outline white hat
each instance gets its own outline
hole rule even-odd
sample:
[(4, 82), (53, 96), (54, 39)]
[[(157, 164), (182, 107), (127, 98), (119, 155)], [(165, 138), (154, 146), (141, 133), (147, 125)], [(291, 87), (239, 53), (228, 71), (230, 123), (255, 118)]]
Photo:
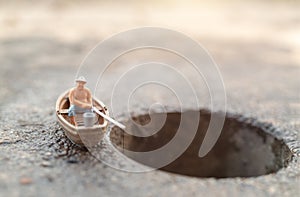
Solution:
[(86, 77), (81, 76), (79, 77), (74, 81), (77, 82), (85, 82), (86, 83), (87, 82), (85, 78)]

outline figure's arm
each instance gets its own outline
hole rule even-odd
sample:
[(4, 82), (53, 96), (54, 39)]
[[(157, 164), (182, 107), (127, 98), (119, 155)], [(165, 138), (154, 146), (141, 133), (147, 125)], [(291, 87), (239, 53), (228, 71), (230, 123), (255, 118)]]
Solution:
[(90, 103), (90, 107), (92, 107), (92, 94), (90, 90), (88, 88), (87, 91), (87, 100), (89, 105)]
[(71, 104), (81, 107), (81, 104), (77, 102), (77, 101), (74, 96), (74, 89), (71, 89), (69, 93), (69, 100)]
[(69, 92), (68, 96), (70, 103), (70, 104), (74, 104), (74, 91), (72, 88)]

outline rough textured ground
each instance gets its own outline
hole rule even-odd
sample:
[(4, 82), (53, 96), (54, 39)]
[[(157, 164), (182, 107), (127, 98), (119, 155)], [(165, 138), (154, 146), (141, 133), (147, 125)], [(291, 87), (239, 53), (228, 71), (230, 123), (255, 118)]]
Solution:
[[(186, 29), (209, 49), (219, 65), (225, 83), (228, 100), (228, 111), (248, 117), (253, 117), (259, 121), (271, 123), (276, 129), (272, 134), (285, 142), (294, 153), (294, 159), (287, 167), (274, 174), (250, 178), (234, 178), (222, 179), (189, 177), (158, 171), (143, 173), (128, 173), (108, 167), (93, 157), (87, 150), (73, 145), (64, 135), (55, 118), (54, 107), (56, 99), (61, 92), (73, 85), (73, 80), (76, 73), (77, 66), (86, 54), (102, 37), (88, 37), (86, 32), (73, 36), (77, 39), (66, 42), (63, 38), (63, 31), (58, 31), (58, 38), (45, 33), (50, 27), (44, 24), (24, 32), (21, 26), (32, 19), (24, 14), (25, 19), (4, 20), (11, 14), (1, 18), (4, 22), (0, 24), (4, 27), (16, 28), (22, 36), (18, 36), (16, 32), (10, 36), (10, 29), (6, 34), (1, 31), (0, 50), (0, 188), (0, 196), (125, 196), (200, 196), (204, 195), (219, 196), (298, 196), (300, 172), (299, 165), (299, 147), (300, 129), (299, 112), (300, 108), (299, 99), (299, 85), (300, 63), (297, 54), (299, 50), (299, 41), (292, 35), (299, 35), (299, 13), (295, 12), (297, 6), (280, 4), (273, 8), (283, 15), (277, 14), (270, 9), (260, 10), (269, 6), (264, 5), (256, 10), (263, 19), (256, 19), (261, 26), (257, 27), (254, 19), (255, 13), (245, 14), (244, 19), (248, 17), (245, 24), (236, 26), (241, 28), (241, 32), (231, 38), (223, 36), (220, 30), (209, 36), (209, 31), (201, 34), (198, 29), (182, 25), (181, 29)], [(135, 25), (165, 25), (150, 14), (146, 17), (123, 28), (129, 28)], [(224, 13), (226, 24), (230, 24), (231, 12), (225, 9)], [(115, 23), (108, 33), (120, 31)], [(247, 24), (254, 29), (252, 33), (244, 34), (250, 29), (243, 29)], [(68, 21), (59, 25), (69, 24), (69, 14), (61, 19)], [(43, 23), (56, 21), (45, 16)], [(226, 29), (226, 36), (230, 35), (230, 29)], [(51, 16), (59, 16), (55, 13), (49, 12)], [(78, 17), (84, 21), (84, 14)], [(15, 21), (22, 21), (15, 27), (10, 27), (19, 23)], [(129, 17), (122, 20), (132, 21)], [(43, 32), (34, 34), (34, 30)], [(71, 8), (67, 13), (74, 13)], [(113, 18), (121, 23), (121, 19)], [(214, 26), (218, 31), (222, 28)], [(20, 13), (15, 11), (15, 17)], [(211, 26), (210, 32), (215, 32)], [(104, 25), (108, 30), (109, 24)], [(249, 10), (242, 6), (242, 10)], [(170, 25), (171, 29), (177, 25)], [(75, 24), (72, 28), (77, 29)]]

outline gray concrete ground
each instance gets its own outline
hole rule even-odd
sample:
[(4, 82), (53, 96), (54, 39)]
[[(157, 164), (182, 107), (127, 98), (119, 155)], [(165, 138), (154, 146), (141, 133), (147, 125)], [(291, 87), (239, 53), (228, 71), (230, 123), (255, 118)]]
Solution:
[[(53, 30), (58, 33), (54, 36), (45, 36), (50, 24), (55, 20), (51, 17), (44, 16), (45, 21), (50, 23), (39, 26), (27, 26), (31, 31), (25, 32), (22, 25), (33, 19), (24, 15), (24, 19), (8, 20), (9, 16), (2, 17), (2, 27), (14, 26), (20, 33), (19, 37), (15, 31), (10, 37), (11, 29), (6, 34), (1, 31), (0, 50), (0, 154), (0, 196), (164, 196), (242, 196), (299, 196), (299, 164), (300, 144), (299, 95), (299, 38), (292, 36), (299, 35), (299, 14), (295, 11), (300, 5), (275, 4), (274, 9), (278, 15), (264, 5), (258, 7), (257, 13), (261, 14), (263, 20), (258, 20), (259, 28), (252, 18), (253, 14), (245, 15), (251, 18), (245, 22), (254, 28), (252, 34), (243, 34), (252, 28), (242, 30), (230, 39), (230, 29), (226, 29), (225, 37), (220, 31), (215, 32), (213, 27), (201, 35), (202, 28), (191, 29), (187, 26), (180, 27), (193, 35), (210, 51), (219, 65), (225, 83), (228, 100), (228, 112), (253, 117), (262, 122), (269, 122), (278, 129), (270, 134), (284, 141), (293, 152), (294, 157), (287, 167), (282, 169), (276, 173), (258, 177), (218, 179), (212, 178), (195, 178), (158, 171), (143, 173), (129, 173), (113, 169), (95, 159), (87, 150), (73, 145), (64, 135), (62, 130), (56, 121), (54, 107), (56, 99), (61, 92), (73, 85), (73, 80), (80, 61), (93, 46), (107, 34), (120, 31), (116, 24), (107, 32), (98, 37), (94, 35), (89, 37), (89, 32), (79, 32), (75, 35), (69, 34), (72, 40), (65, 41), (63, 31)], [(149, 13), (149, 18), (124, 27), (129, 28), (135, 25), (163, 25)], [(230, 24), (230, 10), (216, 7), (225, 14), (225, 24)], [(62, 15), (62, 20), (70, 21), (69, 16), (74, 12), (74, 8), (66, 10), (67, 16)], [(43, 33), (34, 34), (34, 27)], [(122, 8), (124, 15), (131, 12)], [(57, 17), (57, 13), (45, 12)], [(78, 30), (75, 25), (70, 29)], [(171, 8), (176, 10), (181, 5)], [(209, 36), (209, 31), (216, 33)], [(103, 96), (104, 101), (110, 99)], [(15, 17), (19, 16), (16, 10)], [(246, 27), (241, 24), (237, 27)]]

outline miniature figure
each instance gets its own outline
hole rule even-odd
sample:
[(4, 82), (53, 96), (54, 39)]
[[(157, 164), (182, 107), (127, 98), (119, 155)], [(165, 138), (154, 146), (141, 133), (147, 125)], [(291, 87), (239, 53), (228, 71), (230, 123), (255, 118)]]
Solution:
[[(66, 136), (73, 142), (79, 145), (87, 146), (86, 145), (92, 146), (99, 143), (107, 129), (108, 121), (109, 121), (123, 129), (125, 129), (125, 126), (109, 117), (109, 113), (105, 105), (101, 101), (94, 97), (93, 98), (90, 90), (83, 86), (87, 83), (85, 77), (80, 77), (76, 79), (76, 87), (72, 88), (61, 94), (57, 100), (56, 105), (56, 114), (58, 121), (62, 127), (65, 132)], [(85, 118), (89, 119), (87, 122)]]
[(81, 76), (75, 80), (76, 84), (76, 87), (72, 88), (69, 92), (70, 107), (68, 111), (68, 115), (70, 118), (71, 123), (75, 125), (75, 126), (79, 126), (78, 125), (75, 119), (76, 112), (78, 113), (91, 112), (92, 106), (92, 95), (90, 91), (90, 90), (85, 87), (84, 87), (87, 81), (86, 80), (83, 76)]

